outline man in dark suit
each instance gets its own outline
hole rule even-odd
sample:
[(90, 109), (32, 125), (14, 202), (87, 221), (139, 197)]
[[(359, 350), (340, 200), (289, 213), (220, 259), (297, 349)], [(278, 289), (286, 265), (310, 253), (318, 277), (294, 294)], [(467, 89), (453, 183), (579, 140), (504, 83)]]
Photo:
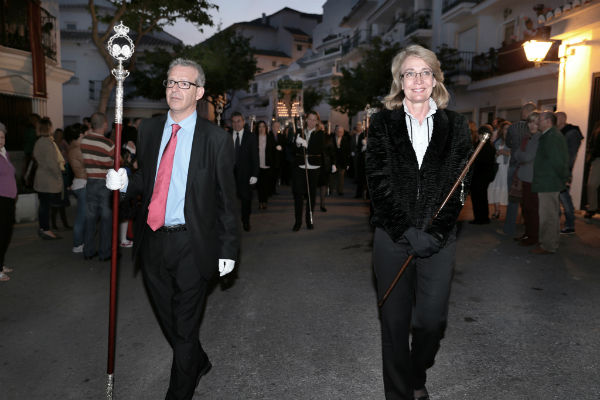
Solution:
[(276, 149), (274, 164), (272, 167), (273, 171), (273, 183), (272, 194), (277, 194), (277, 187), (279, 182), (281, 178), (283, 166), (285, 159), (284, 149), (286, 144), (287, 139), (281, 131), (281, 126), (278, 121), (274, 121), (271, 126), (271, 130), (270, 134), (274, 138), (275, 146), (275, 151)]
[(295, 165), (293, 175), (292, 190), (294, 195), (295, 211), (295, 223), (293, 227), (293, 231), (298, 231), (302, 224), (302, 218), (304, 198), (307, 200), (305, 217), (307, 229), (314, 229), (313, 222), (310, 217), (312, 211), (314, 211), (317, 185), (324, 148), (324, 132), (318, 129), (320, 122), (320, 117), (316, 111), (311, 111), (306, 114), (306, 129), (302, 132), (298, 133), (295, 140), (296, 147), (295, 158)]
[(238, 112), (234, 112), (231, 119), (233, 130), (232, 134), (233, 138), (234, 158), (234, 172), (238, 197), (241, 201), (241, 216), (243, 227), (245, 231), (250, 231), (250, 222), (252, 191), (252, 186), (256, 184), (259, 173), (259, 167), (258, 144), (257, 137), (245, 127), (244, 118), (242, 114)]
[(344, 180), (345, 174), (351, 164), (350, 137), (346, 135), (342, 126), (338, 125), (335, 129), (335, 137), (334, 142), (336, 171), (334, 174), (334, 178), (331, 189), (337, 189), (338, 195), (342, 196), (344, 189)]
[(167, 79), (163, 83), (166, 88), (166, 99), (170, 109), (168, 114), (146, 120), (140, 125), (137, 148), (139, 168), (129, 182), (124, 169), (108, 171), (106, 185), (111, 190), (122, 190), (124, 200), (140, 195), (142, 200), (141, 216), (135, 222), (134, 260), (140, 263), (147, 289), (161, 327), (173, 350), (173, 360), (169, 387), (166, 396), (168, 400), (190, 400), (201, 377), (209, 371), (211, 364), (199, 341), (199, 330), (202, 312), (210, 281), (219, 270), (221, 277), (233, 270), (239, 247), (239, 227), (236, 213), (235, 184), (231, 166), (233, 162), (233, 146), (230, 136), (215, 125), (197, 116), (196, 103), (204, 94), (205, 77), (201, 67), (193, 61), (178, 58), (171, 63)]

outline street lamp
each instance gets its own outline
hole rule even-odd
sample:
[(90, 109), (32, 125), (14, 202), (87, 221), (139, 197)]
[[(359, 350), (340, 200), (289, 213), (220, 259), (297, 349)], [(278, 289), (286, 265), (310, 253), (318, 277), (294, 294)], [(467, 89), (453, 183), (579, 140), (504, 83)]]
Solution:
[(527, 60), (535, 63), (536, 67), (538, 67), (543, 63), (554, 63), (552, 64), (560, 63), (560, 61), (543, 61), (546, 56), (553, 43), (552, 41), (530, 40), (522, 44), (526, 55)]

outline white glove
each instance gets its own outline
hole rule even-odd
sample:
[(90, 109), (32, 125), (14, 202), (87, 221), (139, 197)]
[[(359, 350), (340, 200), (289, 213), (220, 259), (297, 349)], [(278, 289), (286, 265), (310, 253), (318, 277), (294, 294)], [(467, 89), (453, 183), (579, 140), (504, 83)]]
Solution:
[(128, 181), (127, 172), (124, 168), (120, 168), (118, 172), (113, 169), (109, 169), (106, 175), (106, 187), (110, 190), (122, 190), (128, 185)]
[(282, 149), (281, 145), (277, 145), (276, 148), (276, 150), (281, 151)]
[(362, 144), (365, 145), (367, 145), (367, 139), (365, 138), (362, 139)]
[(221, 277), (229, 273), (233, 270), (235, 265), (235, 261), (234, 260), (226, 259), (219, 259), (218, 265), (219, 267), (219, 273)]
[(307, 141), (301, 137), (299, 135), (296, 140), (296, 144), (298, 147), (303, 146), (301, 147), (307, 148)]
[(256, 184), (257, 182), (257, 177), (250, 177), (249, 184), (252, 185)]
[(331, 171), (332, 173), (336, 173), (337, 171), (337, 169), (335, 165), (332, 165)]

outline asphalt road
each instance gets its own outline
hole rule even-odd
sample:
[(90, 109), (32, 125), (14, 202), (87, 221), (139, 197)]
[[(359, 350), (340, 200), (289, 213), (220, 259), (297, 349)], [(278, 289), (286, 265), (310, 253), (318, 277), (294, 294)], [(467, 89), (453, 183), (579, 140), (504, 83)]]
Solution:
[[(292, 232), (294, 204), (286, 187), (270, 201), (268, 210), (253, 210), (251, 232), (243, 234), (243, 248), (238, 281), (226, 291), (217, 285), (209, 296), (200, 337), (214, 367), (201, 381), (194, 399), (345, 400), (383, 399), (378, 312), (371, 268), (371, 235), (366, 204), (349, 196), (327, 198), (328, 212), (315, 211), (315, 231)], [(450, 306), (449, 325), (435, 366), (429, 372), (428, 387), (433, 399), (600, 399), (600, 219), (588, 226), (578, 216), (575, 235), (561, 238), (561, 247), (556, 255), (536, 256), (496, 232), (500, 222), (485, 226), (464, 225), (460, 235)], [(109, 262), (86, 261), (71, 253), (71, 232), (62, 232), (63, 240), (43, 241), (36, 236), (36, 223), (17, 224), (6, 264), (14, 269), (9, 282), (0, 282), (0, 400), (105, 399), (107, 351)], [(118, 319), (114, 399), (164, 399), (171, 362), (170, 348), (161, 333), (147, 299), (140, 274), (135, 275), (126, 248), (119, 266)], [(470, 208), (467, 204), (460, 219), (468, 219)]]

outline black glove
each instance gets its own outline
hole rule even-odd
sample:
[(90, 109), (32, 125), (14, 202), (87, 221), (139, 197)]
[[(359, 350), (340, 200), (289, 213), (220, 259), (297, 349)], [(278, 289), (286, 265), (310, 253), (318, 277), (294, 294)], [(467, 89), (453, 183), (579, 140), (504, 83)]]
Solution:
[(434, 236), (422, 230), (411, 227), (405, 231), (404, 236), (408, 241), (411, 247), (410, 254), (423, 258), (429, 257), (439, 251), (441, 247), (441, 241)]

